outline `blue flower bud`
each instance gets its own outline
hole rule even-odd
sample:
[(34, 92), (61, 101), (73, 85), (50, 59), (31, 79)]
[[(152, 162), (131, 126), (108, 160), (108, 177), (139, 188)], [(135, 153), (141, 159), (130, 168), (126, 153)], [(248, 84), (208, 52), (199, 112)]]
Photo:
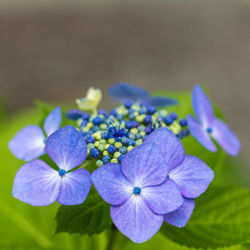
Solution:
[(98, 158), (98, 157), (100, 153), (98, 150), (99, 149), (93, 148), (90, 150), (90, 155), (94, 158)]

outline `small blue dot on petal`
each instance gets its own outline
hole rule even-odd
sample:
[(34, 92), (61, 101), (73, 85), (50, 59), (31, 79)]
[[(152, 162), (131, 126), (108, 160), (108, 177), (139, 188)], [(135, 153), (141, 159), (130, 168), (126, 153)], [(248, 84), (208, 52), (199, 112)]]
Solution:
[(62, 176), (66, 174), (66, 170), (63, 169), (59, 169), (58, 172), (60, 176)]
[(135, 186), (133, 192), (135, 195), (139, 195), (141, 192), (141, 188), (137, 186)]
[(210, 127), (209, 127), (206, 129), (207, 133), (211, 134), (213, 131), (214, 130)]

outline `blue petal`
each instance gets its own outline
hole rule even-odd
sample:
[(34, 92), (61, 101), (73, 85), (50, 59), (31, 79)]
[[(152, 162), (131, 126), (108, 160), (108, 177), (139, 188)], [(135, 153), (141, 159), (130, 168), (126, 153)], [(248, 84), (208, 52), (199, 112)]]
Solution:
[(185, 153), (184, 148), (181, 142), (169, 129), (163, 127), (158, 129), (153, 132), (148, 136), (146, 138), (144, 143), (152, 142), (156, 144), (158, 146), (162, 153), (169, 168), (170, 169), (172, 169), (178, 166), (183, 160), (185, 156)]
[(49, 136), (60, 128), (60, 127), (62, 116), (60, 107), (58, 107), (56, 108), (50, 112), (46, 119), (44, 123), (44, 129), (47, 135), (48, 136)]
[(177, 105), (178, 103), (178, 101), (171, 98), (165, 97), (151, 97), (148, 102), (148, 103), (157, 107), (165, 107), (173, 105)]
[(45, 206), (50, 204), (54, 202), (57, 198), (59, 194), (59, 191), (61, 179), (57, 171), (48, 166), (46, 163), (41, 160), (36, 159), (22, 166), (17, 173), (14, 181), (12, 193), (14, 197), (26, 203), (30, 204), (34, 206)]
[(82, 112), (84, 111), (78, 110), (71, 110), (66, 113), (66, 117), (71, 120), (77, 120), (83, 117), (86, 113)]
[(240, 140), (238, 138), (234, 133), (225, 123), (218, 119), (215, 119), (212, 125), (212, 129), (213, 131), (211, 135), (227, 153), (233, 156), (235, 156), (239, 154), (241, 146)]
[(206, 148), (211, 151), (214, 152), (218, 151), (215, 145), (211, 139), (209, 135), (206, 131), (206, 128), (201, 126), (195, 119), (192, 115), (188, 115), (187, 118), (188, 127), (190, 132), (195, 139)]
[(206, 127), (210, 125), (214, 119), (214, 114), (212, 106), (209, 99), (208, 98), (203, 91), (199, 85), (195, 85), (193, 89), (192, 98), (192, 103), (195, 114), (200, 122)]
[(153, 212), (140, 197), (131, 196), (131, 198), (123, 204), (119, 206), (111, 206), (111, 217), (113, 222), (119, 230), (122, 233), (134, 242), (137, 243), (141, 243), (146, 241), (150, 239), (160, 228), (162, 224), (163, 220), (163, 215), (158, 215)]
[(181, 228), (185, 226), (190, 218), (194, 209), (195, 205), (195, 203), (193, 199), (188, 199), (184, 198), (184, 201), (181, 207), (174, 211), (165, 215), (164, 217), (164, 221), (174, 226)]
[(169, 168), (161, 153), (159, 148), (153, 143), (147, 143), (139, 146), (135, 148), (128, 153), (124, 156), (121, 164), (121, 168), (122, 172), (132, 184), (141, 188), (144, 187), (158, 185), (165, 181), (169, 170)]
[(95, 187), (100, 195), (106, 202), (111, 204), (114, 205), (119, 205), (125, 202), (130, 196), (133, 190), (132, 186), (123, 174), (122, 174), (120, 165), (118, 164), (113, 163), (109, 163), (102, 166), (96, 170), (92, 173), (92, 180)]
[(83, 163), (86, 158), (87, 154), (87, 147), (85, 142), (81, 134), (74, 127), (70, 125), (62, 128), (57, 131), (50, 136), (47, 141), (46, 147), (46, 151), (52, 160), (56, 163), (58, 167), (67, 171), (76, 167)]
[(168, 178), (163, 184), (155, 186), (143, 188), (141, 191), (141, 196), (144, 201), (145, 201), (152, 211), (158, 214), (165, 214), (173, 211), (177, 209), (182, 205), (183, 201), (182, 195), (181, 194), (178, 188), (174, 182), (170, 179)]
[(196, 157), (194, 156), (186, 156), (184, 160), (179, 166), (169, 172), (169, 178), (175, 182), (184, 197), (189, 198), (196, 198), (205, 192), (214, 177), (214, 173), (212, 169), (207, 166), (206, 164)]
[(91, 176), (89, 172), (87, 170), (83, 169), (77, 169), (77, 170), (67, 173), (61, 178), (61, 183), (59, 195), (57, 200), (60, 204), (67, 205), (75, 205), (83, 203), (87, 196), (90, 190), (91, 186)]
[(150, 98), (150, 94), (145, 90), (139, 87), (126, 83), (121, 82), (114, 85), (109, 88), (109, 93), (111, 96), (119, 101), (131, 100), (134, 101), (147, 100)]
[(41, 128), (35, 125), (30, 125), (25, 127), (16, 134), (10, 141), (8, 146), (10, 150), (18, 159), (22, 159), (26, 161), (29, 161), (38, 157), (39, 157), (45, 153), (45, 142), (44, 144), (45, 137)]

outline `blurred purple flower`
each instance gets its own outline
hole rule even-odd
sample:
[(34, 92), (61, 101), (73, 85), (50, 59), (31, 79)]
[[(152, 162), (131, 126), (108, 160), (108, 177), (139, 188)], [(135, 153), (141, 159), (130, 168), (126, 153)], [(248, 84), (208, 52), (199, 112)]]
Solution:
[(178, 103), (175, 99), (164, 97), (151, 97), (148, 91), (144, 90), (144, 89), (127, 83), (119, 82), (109, 88), (109, 94), (116, 100), (124, 102), (129, 100), (132, 101), (137, 101), (151, 105), (153, 105), (158, 107), (162, 107), (179, 104)]
[(73, 171), (69, 171), (80, 165), (85, 161), (87, 154), (87, 146), (81, 134), (72, 126), (66, 126), (49, 136), (46, 146), (46, 151), (50, 157), (58, 166), (58, 170), (55, 170), (48, 165), (43, 160), (36, 159), (22, 166), (17, 173), (14, 181), (12, 193), (14, 197), (26, 203), (36, 206), (45, 206), (51, 204), (56, 200), (63, 205), (72, 205), (81, 204), (86, 198), (91, 187), (91, 177), (89, 172), (84, 169), (78, 169)]
[(105, 201), (111, 204), (111, 216), (114, 223), (120, 231), (134, 242), (139, 243), (146, 241), (154, 235), (160, 228), (163, 222), (164, 214), (175, 210), (182, 205), (183, 199), (180, 192), (174, 182), (167, 177), (169, 169), (158, 147), (153, 143), (148, 143), (137, 147), (124, 156), (121, 165), (113, 163), (104, 165), (92, 173), (92, 180), (94, 185), (99, 193)]
[(17, 158), (22, 160), (29, 161), (38, 157), (39, 157), (45, 153), (45, 149), (46, 141), (47, 137), (48, 137), (57, 130), (59, 129), (61, 122), (61, 108), (57, 107), (49, 113), (45, 120), (43, 128), (46, 134), (46, 136), (43, 131), (39, 126), (35, 125), (30, 125), (25, 127), (18, 132), (10, 141), (8, 146), (10, 150)]
[(230, 128), (223, 122), (214, 116), (213, 108), (208, 98), (202, 90), (200, 86), (196, 85), (193, 90), (192, 97), (192, 102), (194, 111), (198, 120), (198, 122), (192, 115), (188, 115), (187, 119), (188, 125), (190, 132), (204, 147), (213, 152), (218, 151), (214, 143), (211, 138), (211, 137), (218, 142), (219, 145), (229, 154), (233, 156), (237, 156), (240, 151), (241, 146), (238, 138)]
[(183, 146), (181, 142), (171, 131), (163, 127), (156, 130), (152, 133), (146, 138), (144, 143), (155, 143), (160, 150), (164, 158), (164, 163), (168, 169), (168, 175), (169, 179), (177, 186), (183, 197), (184, 202), (178, 209), (172, 212), (167, 212), (164, 217), (164, 220), (168, 223), (173, 225), (177, 227), (184, 227), (188, 221), (193, 211), (195, 205), (193, 199), (201, 195), (207, 188), (212, 180), (214, 176), (213, 170), (209, 168), (206, 164), (194, 156), (185, 156), (185, 152)]

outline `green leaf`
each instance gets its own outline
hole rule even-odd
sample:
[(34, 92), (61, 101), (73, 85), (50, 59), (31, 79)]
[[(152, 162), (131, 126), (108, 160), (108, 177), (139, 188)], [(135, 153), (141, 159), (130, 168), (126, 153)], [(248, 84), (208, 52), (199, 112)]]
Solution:
[(211, 248), (228, 247), (233, 245), (242, 244), (250, 241), (250, 194), (248, 190), (238, 187), (221, 187), (211, 186), (205, 194), (196, 200), (196, 206), (193, 214), (187, 226), (183, 228), (177, 228), (166, 223), (162, 226), (161, 232), (170, 239), (182, 245), (185, 245), (189, 247), (200, 248), (206, 249)]
[(74, 206), (61, 206), (58, 210), (56, 218), (57, 224), (56, 233), (64, 232), (73, 233), (78, 233), (82, 235), (86, 234), (90, 235), (102, 233), (106, 229), (110, 227), (112, 223), (110, 215), (110, 205), (104, 202), (96, 192), (95, 193), (91, 192), (83, 204)]

